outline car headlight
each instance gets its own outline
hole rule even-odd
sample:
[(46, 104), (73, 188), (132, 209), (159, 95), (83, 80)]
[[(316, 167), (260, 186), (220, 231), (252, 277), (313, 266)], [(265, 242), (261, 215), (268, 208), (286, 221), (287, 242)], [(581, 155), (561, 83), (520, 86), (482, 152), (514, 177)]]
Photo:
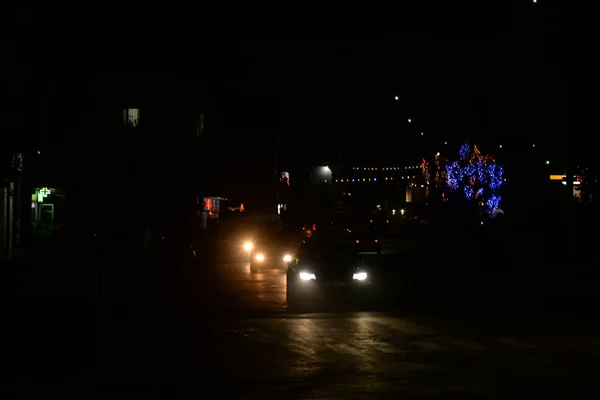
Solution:
[(367, 273), (365, 272), (358, 272), (353, 274), (353, 280), (356, 280), (363, 281), (367, 279)]
[(301, 280), (306, 281), (313, 280), (317, 279), (316, 278), (315, 274), (307, 272), (300, 272), (299, 276)]
[(253, 247), (253, 244), (250, 242), (245, 242), (243, 248), (244, 246), (244, 250), (249, 251), (251, 251)]
[(256, 257), (257, 260), (260, 261), (264, 261), (265, 258), (263, 254), (257, 254)]
[(290, 255), (286, 255), (283, 257), (283, 261), (287, 262), (291, 262), (292, 261), (292, 257)]

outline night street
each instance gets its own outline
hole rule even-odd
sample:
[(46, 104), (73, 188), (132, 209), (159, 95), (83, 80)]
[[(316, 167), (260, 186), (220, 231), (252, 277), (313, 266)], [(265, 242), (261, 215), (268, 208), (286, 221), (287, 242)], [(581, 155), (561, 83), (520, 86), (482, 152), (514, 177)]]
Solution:
[[(311, 313), (292, 313), (285, 305), (285, 270), (267, 268), (251, 275), (248, 262), (234, 262), (200, 267), (182, 279), (178, 299), (168, 308), (145, 305), (104, 307), (95, 314), (81, 308), (32, 305), (28, 318), (22, 317), (15, 368), (3, 388), (16, 388), (15, 398), (23, 398), (35, 393), (37, 398), (49, 397), (56, 392), (88, 397), (92, 393), (100, 393), (100, 398), (139, 398), (192, 398), (210, 393), (213, 398), (374, 398), (387, 398), (391, 396), (485, 398), (493, 394), (502, 398), (578, 398), (578, 391), (592, 393), (595, 367), (600, 357), (600, 337), (596, 328), (561, 317), (530, 320), (521, 315), (487, 313), (484, 309), (458, 310), (438, 299), (435, 304), (418, 301), (427, 296), (415, 296), (416, 284), (396, 281), (396, 288), (404, 287), (406, 294), (382, 295), (382, 303), (370, 305), (372, 311), (364, 311), (348, 299), (340, 298)], [(398, 265), (407, 255), (381, 256), (377, 259), (380, 264)]]
[(479, 2), (476, 7), (454, 4), (386, 10), (361, 6), (354, 19), (336, 7), (323, 33), (311, 35), (324, 6), (309, 18), (297, 12), (236, 12), (236, 6), (215, 14), (202, 3), (197, 7), (76, 8), (18, 3), (4, 11), (0, 83), (0, 260), (0, 399), (259, 399), (263, 400), (324, 399), (600, 399), (600, 261), (598, 245), (600, 170), (590, 95), (597, 72), (593, 58), (592, 14), (576, 2), (533, 0), (516, 2)]

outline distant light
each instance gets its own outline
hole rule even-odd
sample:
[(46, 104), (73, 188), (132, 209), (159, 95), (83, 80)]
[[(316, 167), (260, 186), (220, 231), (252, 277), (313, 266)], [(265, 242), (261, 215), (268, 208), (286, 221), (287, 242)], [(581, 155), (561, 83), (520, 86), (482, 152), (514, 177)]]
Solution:
[(534, 149), (536, 146), (534, 143), (533, 145), (532, 145)]
[(448, 144), (446, 140), (444, 143), (446, 146)]
[(549, 165), (550, 163), (550, 161), (546, 161), (546, 165)]
[(435, 155), (440, 156), (440, 152), (436, 152), (438, 153)]
[(375, 181), (377, 181), (377, 178), (372, 179)]
[[(421, 132), (421, 136), (425, 135), (423, 134), (425, 133)], [(410, 122), (410, 121), (409, 120), (409, 122)]]
[(533, 0), (533, 3), (537, 3), (537, 0)]
[(40, 154), (42, 153), (38, 150), (37, 153)]
[(499, 144), (499, 148), (502, 148), (504, 146), (500, 145)]
[(395, 100), (398, 101), (399, 100), (399, 96), (395, 96)]
[(413, 121), (409, 118), (408, 121), (410, 123)]

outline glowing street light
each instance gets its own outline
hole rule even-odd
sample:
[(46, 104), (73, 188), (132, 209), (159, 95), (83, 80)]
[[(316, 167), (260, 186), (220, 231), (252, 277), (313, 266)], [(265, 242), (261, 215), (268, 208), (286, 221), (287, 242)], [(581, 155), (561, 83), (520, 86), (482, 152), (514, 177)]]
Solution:
[(395, 100), (398, 101), (399, 100), (399, 96), (395, 96)]
[(408, 122), (409, 123), (413, 122), (412, 121), (409, 117)]
[(502, 149), (504, 147), (501, 145), (499, 145), (499, 148)]
[(549, 165), (550, 163), (550, 162), (548, 159), (546, 162), (546, 165)]

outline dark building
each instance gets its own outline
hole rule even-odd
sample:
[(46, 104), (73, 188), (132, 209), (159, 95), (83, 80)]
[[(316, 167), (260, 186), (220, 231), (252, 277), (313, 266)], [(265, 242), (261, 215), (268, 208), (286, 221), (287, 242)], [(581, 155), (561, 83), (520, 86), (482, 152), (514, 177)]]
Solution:
[(3, 37), (0, 58), (2, 73), (0, 77), (0, 154), (0, 259), (11, 259), (14, 247), (19, 245), (24, 222), (23, 215), (27, 215), (27, 198), (23, 173), (24, 162), (27, 158), (27, 154), (33, 152), (36, 147), (38, 117), (36, 99), (34, 95), (35, 81), (32, 76), (34, 51), (31, 39), (32, 20), (28, 12), (17, 7), (6, 13), (8, 23), (6, 27), (7, 35)]
[[(55, 203), (53, 214), (42, 223), (53, 225), (43, 230), (52, 232), (61, 222), (90, 226), (103, 225), (134, 225), (136, 230), (145, 225), (170, 225), (195, 212), (200, 207), (203, 196), (218, 191), (213, 149), (216, 129), (209, 134), (210, 119), (206, 107), (206, 90), (196, 81), (179, 80), (165, 74), (134, 72), (97, 74), (75, 81), (67, 76), (48, 85), (45, 104), (51, 104), (53, 108), (42, 113), (47, 116), (39, 152), (29, 165), (33, 192), (47, 187), (50, 193), (44, 204)], [(32, 207), (41, 206), (37, 204), (33, 198)]]

